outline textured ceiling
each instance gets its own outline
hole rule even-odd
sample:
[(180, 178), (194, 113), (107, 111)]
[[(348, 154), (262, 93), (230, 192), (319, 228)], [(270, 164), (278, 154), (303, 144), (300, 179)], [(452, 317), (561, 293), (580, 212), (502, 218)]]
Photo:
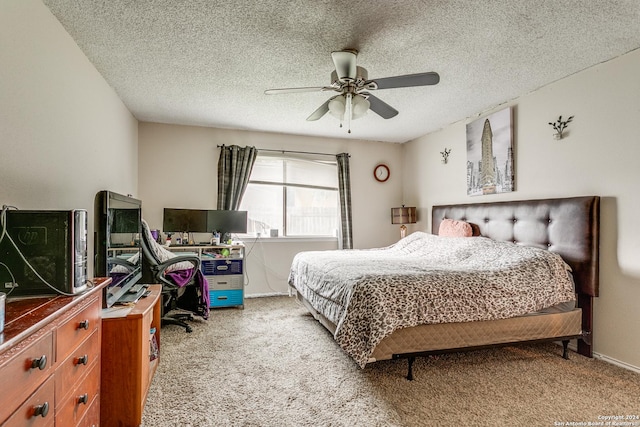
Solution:
[[(640, 2), (636, 0), (449, 0), (369, 1), (315, 0), (311, 1), (241, 0), (230, 2), (200, 0), (43, 0), (137, 119), (143, 121), (381, 141), (406, 142), (463, 119), (476, 116), (492, 108), (566, 76), (640, 47)], [(358, 49), (358, 65), (367, 69), (370, 79), (430, 71), (439, 72), (441, 80), (436, 86), (379, 90), (374, 94), (401, 112), (394, 118), (386, 120), (371, 112), (352, 123), (350, 135), (329, 113), (314, 123), (305, 119), (333, 94), (329, 92), (264, 95), (264, 89), (328, 85), (333, 67), (331, 52), (347, 48)]]

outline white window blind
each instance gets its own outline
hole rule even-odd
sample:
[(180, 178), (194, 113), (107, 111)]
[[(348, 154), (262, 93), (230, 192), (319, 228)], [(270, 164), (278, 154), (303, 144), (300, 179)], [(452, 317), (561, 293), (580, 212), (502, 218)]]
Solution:
[(259, 153), (254, 164), (249, 182), (239, 209), (248, 211), (248, 233), (259, 233), (263, 235), (270, 235), (271, 230), (278, 230), (278, 236), (336, 236), (339, 223), (339, 203), (337, 166), (335, 160), (318, 159), (305, 156), (292, 156), (264, 154)]

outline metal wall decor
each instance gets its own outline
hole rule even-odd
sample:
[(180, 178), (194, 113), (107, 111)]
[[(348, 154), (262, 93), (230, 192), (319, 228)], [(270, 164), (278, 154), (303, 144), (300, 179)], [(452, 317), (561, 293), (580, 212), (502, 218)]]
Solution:
[(562, 139), (564, 130), (565, 130), (574, 117), (575, 116), (570, 116), (567, 120), (563, 121), (561, 115), (560, 115), (555, 123), (553, 122), (549, 122), (548, 124), (552, 126), (555, 131), (554, 135), (554, 139), (558, 140)]
[(440, 153), (442, 156), (442, 162), (443, 164), (447, 164), (448, 162), (448, 158), (451, 152), (451, 149), (444, 148), (444, 151), (440, 152)]

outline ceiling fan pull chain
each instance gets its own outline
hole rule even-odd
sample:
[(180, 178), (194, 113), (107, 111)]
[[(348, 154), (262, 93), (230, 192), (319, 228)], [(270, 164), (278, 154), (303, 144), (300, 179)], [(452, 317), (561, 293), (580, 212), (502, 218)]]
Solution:
[(346, 104), (347, 112), (346, 110), (347, 117), (348, 129), (348, 133), (351, 133), (350, 124), (351, 126), (352, 112), (352, 94), (348, 91), (346, 98)]

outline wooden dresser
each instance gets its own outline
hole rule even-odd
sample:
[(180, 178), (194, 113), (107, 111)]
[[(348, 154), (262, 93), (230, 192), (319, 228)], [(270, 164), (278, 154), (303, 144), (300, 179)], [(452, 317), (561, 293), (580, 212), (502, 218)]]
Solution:
[(100, 426), (100, 379), (102, 290), (111, 279), (94, 279), (94, 288), (79, 296), (57, 296), (7, 299), (4, 332), (0, 336), (0, 423), (1, 427), (18, 426)]
[(150, 354), (151, 340), (155, 340), (159, 354), (161, 316), (161, 285), (149, 285), (150, 295), (141, 299), (133, 307), (113, 307), (103, 311), (102, 331), (103, 345), (102, 349), (101, 402), (101, 422), (104, 427), (119, 426), (134, 427), (140, 425), (149, 388), (159, 362), (159, 355), (151, 359)]

